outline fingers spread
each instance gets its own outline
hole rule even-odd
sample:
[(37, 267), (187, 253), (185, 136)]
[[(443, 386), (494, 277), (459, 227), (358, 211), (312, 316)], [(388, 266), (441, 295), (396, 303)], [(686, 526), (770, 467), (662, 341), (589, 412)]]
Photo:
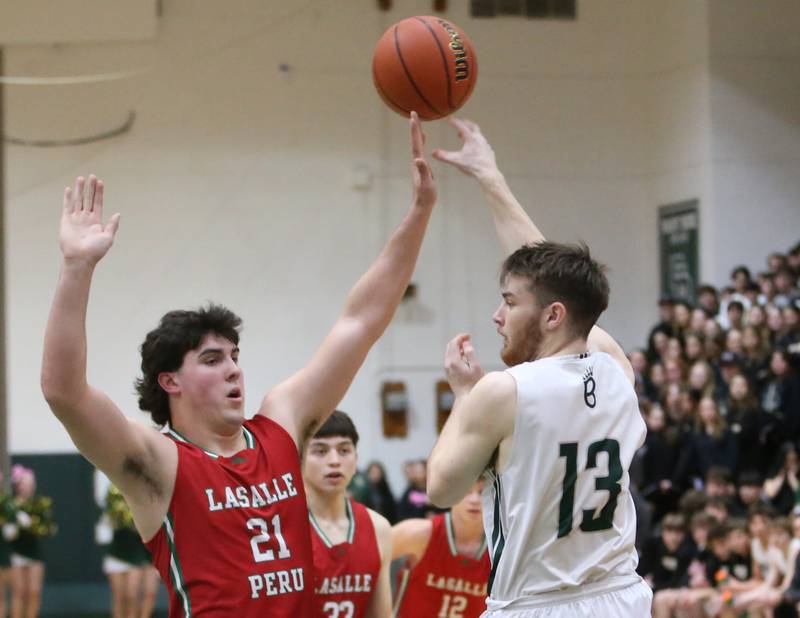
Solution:
[(72, 199), (72, 187), (66, 187), (64, 191), (63, 202), (63, 207), (65, 212), (70, 213), (74, 211), (74, 205)]
[(96, 185), (97, 180), (94, 175), (90, 175), (85, 187), (83, 198), (83, 210), (91, 212), (93, 208), (93, 204)]
[(76, 178), (73, 194), (73, 200), (74, 206), (73, 210), (82, 210), (83, 208), (84, 191), (85, 179), (80, 176)]
[(109, 220), (105, 227), (106, 231), (111, 233), (112, 239), (114, 238), (118, 229), (121, 215), (119, 213), (115, 213)]
[(104, 184), (102, 180), (97, 180), (94, 197), (93, 208), (95, 210), (102, 216), (103, 203), (104, 195)]
[(453, 163), (454, 159), (455, 152), (442, 150), (443, 149), (434, 149), (431, 154), (436, 159), (448, 163)]

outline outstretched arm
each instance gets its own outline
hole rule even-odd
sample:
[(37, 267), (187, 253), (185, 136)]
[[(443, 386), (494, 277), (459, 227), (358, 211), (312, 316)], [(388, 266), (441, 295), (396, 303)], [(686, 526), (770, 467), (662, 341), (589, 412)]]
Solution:
[(476, 123), (465, 119), (451, 118), (447, 121), (456, 129), (463, 142), (462, 148), (458, 151), (432, 150), (432, 157), (454, 166), (467, 175), (476, 179), (491, 209), (498, 237), (505, 255), (509, 255), (522, 246), (544, 240), (544, 236), (528, 215), (512, 193), (504, 176), (497, 166), (494, 151)]
[(436, 197), (436, 189), (430, 169), (423, 156), (424, 136), (417, 116), (413, 113), (410, 122), (413, 187), (412, 204), (405, 217), (378, 257), (350, 291), (342, 314), (308, 365), (272, 390), (263, 401), (260, 412), (279, 422), (299, 444), (321, 424), (340, 402), (370, 349), (387, 327), (410, 281)]
[(168, 476), (160, 473), (168, 467), (171, 454), (177, 466), (177, 454), (170, 451), (171, 442), (153, 430), (128, 420), (107, 396), (87, 383), (86, 372), (87, 349), (85, 329), (86, 313), (92, 276), (97, 264), (111, 247), (119, 224), (119, 214), (114, 215), (104, 225), (102, 216), (104, 185), (93, 176), (87, 181), (78, 177), (74, 187), (65, 190), (60, 229), (60, 244), (63, 260), (55, 295), (46, 329), (41, 374), (41, 388), (51, 409), (67, 430), (80, 452), (107, 474), (128, 498), (141, 533), (145, 536), (156, 531), (164, 514), (156, 515), (152, 530), (135, 499), (140, 495), (151, 504), (157, 501), (157, 494), (171, 493)]
[[(491, 208), (497, 235), (505, 255), (509, 255), (523, 245), (536, 243), (546, 239), (514, 196), (496, 163), (494, 151), (476, 123), (463, 119), (452, 118), (448, 121), (457, 131), (463, 142), (462, 147), (459, 151), (445, 151), (437, 148), (432, 151), (434, 158), (454, 166), (467, 175), (477, 180)], [(589, 348), (605, 352), (612, 356), (621, 366), (632, 383), (634, 379), (633, 370), (621, 346), (604, 330), (596, 326), (590, 332), (587, 343)]]

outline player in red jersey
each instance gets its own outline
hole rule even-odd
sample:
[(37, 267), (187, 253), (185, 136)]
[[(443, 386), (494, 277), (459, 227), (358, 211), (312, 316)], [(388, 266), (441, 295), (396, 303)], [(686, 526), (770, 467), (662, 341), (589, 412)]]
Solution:
[(484, 481), (478, 481), (465, 498), (448, 512), (429, 519), (409, 519), (395, 525), (392, 529), (393, 559), (406, 557), (408, 568), (401, 573), (396, 594), (394, 618), (478, 618), (486, 609), (487, 584), (491, 568), (483, 527), (481, 494)]
[(254, 419), (244, 422), (244, 377), (238, 363), (240, 318), (218, 305), (198, 311), (176, 311), (166, 314), (142, 345), (142, 378), (136, 382), (141, 408), (149, 412), (155, 424), (168, 426), (168, 434), (128, 419), (104, 393), (87, 384), (85, 323), (90, 284), (95, 267), (111, 247), (119, 224), (119, 214), (103, 222), (103, 184), (94, 177), (77, 179), (74, 188), (66, 188), (59, 232), (63, 261), (46, 331), (41, 381), (44, 396), (82, 454), (103, 471), (122, 492), (170, 593), (170, 616), (281, 617), (304, 618), (313, 614), (312, 556), (310, 531), (297, 447), (321, 425), (342, 398), (367, 353), (388, 324), (408, 285), (436, 196), (435, 184), (421, 151), (424, 139), (417, 117), (411, 116), (413, 195), (412, 206), (386, 246), (348, 295), (343, 313), (308, 364), (265, 396)]
[(391, 527), (386, 518), (347, 497), (347, 487), (356, 471), (358, 434), (350, 417), (342, 411), (335, 411), (303, 449), (303, 476), (308, 500), (315, 571), (316, 618), (388, 618), (391, 614), (391, 587), (389, 574), (391, 565)]

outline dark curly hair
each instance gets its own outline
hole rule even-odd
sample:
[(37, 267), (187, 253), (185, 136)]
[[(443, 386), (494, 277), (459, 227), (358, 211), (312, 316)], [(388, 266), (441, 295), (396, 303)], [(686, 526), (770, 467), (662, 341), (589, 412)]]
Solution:
[(531, 289), (542, 307), (557, 301), (564, 303), (576, 333), (586, 337), (603, 311), (607, 308), (609, 299), (609, 285), (605, 272), (606, 268), (592, 258), (588, 247), (584, 244), (572, 245), (546, 241), (524, 246), (507, 257), (501, 268), (500, 281), (502, 285), (508, 275), (527, 277), (531, 283)]
[(241, 320), (238, 316), (223, 306), (211, 303), (207, 306), (194, 310), (178, 310), (169, 312), (162, 317), (157, 328), (148, 333), (140, 349), (142, 377), (135, 381), (135, 388), (138, 395), (140, 409), (150, 414), (153, 422), (160, 427), (171, 422), (171, 414), (168, 396), (158, 383), (159, 374), (178, 370), (182, 364), (186, 353), (197, 348), (207, 334), (214, 333), (238, 345)]

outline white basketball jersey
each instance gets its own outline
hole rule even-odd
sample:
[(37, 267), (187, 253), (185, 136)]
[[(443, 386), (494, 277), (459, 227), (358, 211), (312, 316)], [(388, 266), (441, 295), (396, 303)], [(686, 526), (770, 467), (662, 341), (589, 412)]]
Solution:
[(517, 382), (517, 407), (510, 456), (503, 473), (489, 472), (483, 495), (483, 513), (493, 562), (487, 609), (525, 608), (591, 594), (611, 591), (641, 581), (635, 570), (638, 560), (635, 548), (636, 516), (629, 488), (629, 466), (636, 450), (643, 444), (646, 432), (634, 390), (620, 366), (607, 353), (595, 352), (578, 356), (550, 357), (516, 366), (507, 370)]

